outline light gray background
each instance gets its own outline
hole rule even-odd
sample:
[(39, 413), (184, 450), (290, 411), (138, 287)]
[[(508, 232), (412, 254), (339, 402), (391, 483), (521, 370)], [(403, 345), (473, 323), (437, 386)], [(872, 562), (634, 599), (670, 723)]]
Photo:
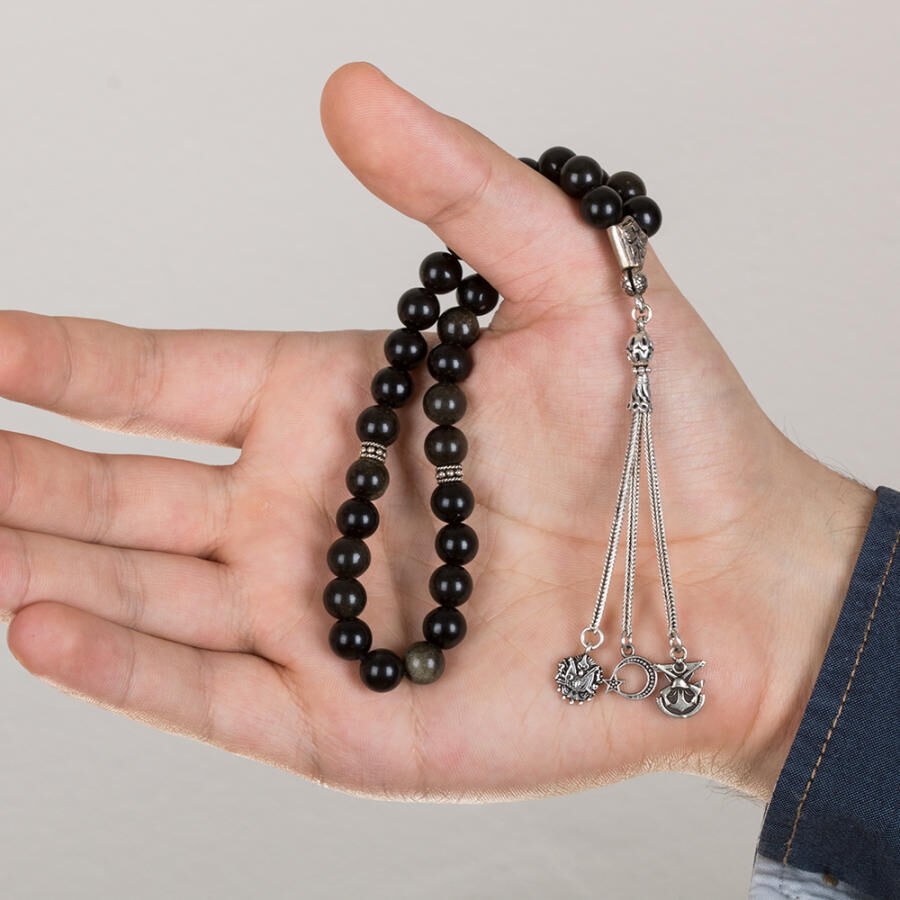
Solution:
[[(4, 2), (0, 14), (0, 304), (44, 312), (105, 317), (139, 325), (294, 328), (388, 327), (397, 294), (436, 239), (366, 193), (333, 156), (318, 126), (318, 94), (329, 73), (344, 61), (367, 58), (432, 105), (468, 121), (519, 156), (559, 142), (645, 175), (668, 223), (655, 244), (667, 268), (711, 325), (773, 420), (804, 448), (870, 484), (900, 485), (896, 405), (898, 316), (897, 9), (894, 3), (476, 2), (200, 2)], [(563, 798), (483, 806), (409, 805), (354, 798), (85, 705), (30, 678), (8, 654), (0, 654), (0, 895), (5, 898), (384, 897), (612, 897), (617, 889), (677, 898), (744, 897), (762, 809), (698, 778), (664, 774)], [(3, 401), (2, 425), (91, 449), (169, 453), (225, 463), (231, 452), (107, 434)]]

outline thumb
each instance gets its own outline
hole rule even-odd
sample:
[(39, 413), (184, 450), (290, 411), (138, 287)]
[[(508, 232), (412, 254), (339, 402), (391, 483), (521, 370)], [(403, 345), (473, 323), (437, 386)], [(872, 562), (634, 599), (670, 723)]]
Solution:
[[(621, 300), (621, 274), (604, 231), (587, 226), (580, 217), (577, 201), (466, 123), (439, 112), (390, 80), (381, 70), (366, 62), (351, 62), (334, 71), (323, 88), (320, 110), (325, 135), (341, 160), (371, 192), (402, 213), (424, 223), (504, 296), (503, 318), (507, 325), (523, 326), (555, 306), (596, 305), (600, 299)], [(675, 288), (650, 248), (645, 266), (654, 293)]]

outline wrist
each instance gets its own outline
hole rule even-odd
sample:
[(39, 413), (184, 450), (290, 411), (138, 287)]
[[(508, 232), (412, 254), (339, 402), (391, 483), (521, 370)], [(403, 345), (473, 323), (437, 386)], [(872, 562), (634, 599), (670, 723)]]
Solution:
[(742, 788), (766, 800), (770, 797), (797, 732), (837, 622), (875, 503), (875, 491), (819, 463), (786, 439), (785, 453), (777, 486), (763, 508), (761, 527), (766, 529), (770, 566), (758, 604), (758, 614), (766, 618), (768, 641), (764, 656), (767, 663), (766, 677), (753, 724), (734, 760)]

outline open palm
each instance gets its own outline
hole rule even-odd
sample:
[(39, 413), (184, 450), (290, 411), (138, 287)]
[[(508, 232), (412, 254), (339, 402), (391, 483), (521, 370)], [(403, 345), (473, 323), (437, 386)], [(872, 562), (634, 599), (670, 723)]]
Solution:
[[(717, 342), (650, 252), (648, 300), (653, 306), (655, 430), (682, 632), (691, 658), (706, 658), (707, 702), (700, 716), (681, 722), (664, 717), (652, 702), (631, 704), (611, 694), (581, 708), (562, 703), (553, 683), (557, 659), (579, 650), (578, 632), (589, 623), (625, 447), (631, 374), (623, 350), (632, 326), (607, 238), (579, 222), (574, 201), (473, 129), (424, 105), (366, 64), (351, 64), (334, 73), (323, 91), (323, 124), (336, 152), (367, 187), (395, 208), (424, 222), (500, 291), (504, 301), (475, 349), (464, 427), (471, 447), (465, 471), (478, 505), (470, 521), (480, 537), (466, 639), (447, 654), (447, 671), (436, 683), (375, 694), (326, 645), (331, 620), (320, 603), (335, 511), (346, 494), (344, 472), (359, 451), (353, 425), (382, 357), (383, 332), (296, 333), (140, 331), (104, 322), (4, 313), (0, 391), (5, 396), (107, 427), (240, 447), (236, 463), (219, 467), (163, 458), (89, 454), (23, 435), (4, 434), (0, 515), (4, 575), (0, 602), (11, 615), (9, 646), (27, 668), (63, 687), (161, 727), (184, 732), (348, 791), (408, 798), (490, 798), (559, 793), (667, 765), (707, 772), (763, 795), (771, 786), (820, 661), (864, 523), (870, 492), (804, 456), (766, 419)], [(399, 651), (421, 637), (437, 525), (427, 506), (434, 474), (420, 447), (430, 424), (415, 403), (426, 386), (420, 370), (414, 402), (400, 412), (401, 436), (390, 452), (391, 487), (378, 503), (383, 525), (369, 542), (374, 562), (364, 577), (374, 644)], [(635, 643), (640, 653), (661, 661), (667, 652), (663, 608), (646, 509), (638, 552)], [(821, 508), (844, 517), (833, 558), (814, 568), (807, 553), (821, 534), (811, 534)], [(616, 637), (622, 578), (617, 575), (603, 627)], [(616, 660), (616, 640), (596, 652), (604, 666)]]

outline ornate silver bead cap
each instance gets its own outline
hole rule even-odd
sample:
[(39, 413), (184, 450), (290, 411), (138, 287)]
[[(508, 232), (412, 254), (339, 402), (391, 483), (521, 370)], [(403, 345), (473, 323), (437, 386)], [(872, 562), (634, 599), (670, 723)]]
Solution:
[(648, 364), (652, 356), (654, 348), (650, 338), (646, 331), (641, 331), (632, 335), (629, 340), (626, 349), (628, 359), (635, 365), (644, 365)]

